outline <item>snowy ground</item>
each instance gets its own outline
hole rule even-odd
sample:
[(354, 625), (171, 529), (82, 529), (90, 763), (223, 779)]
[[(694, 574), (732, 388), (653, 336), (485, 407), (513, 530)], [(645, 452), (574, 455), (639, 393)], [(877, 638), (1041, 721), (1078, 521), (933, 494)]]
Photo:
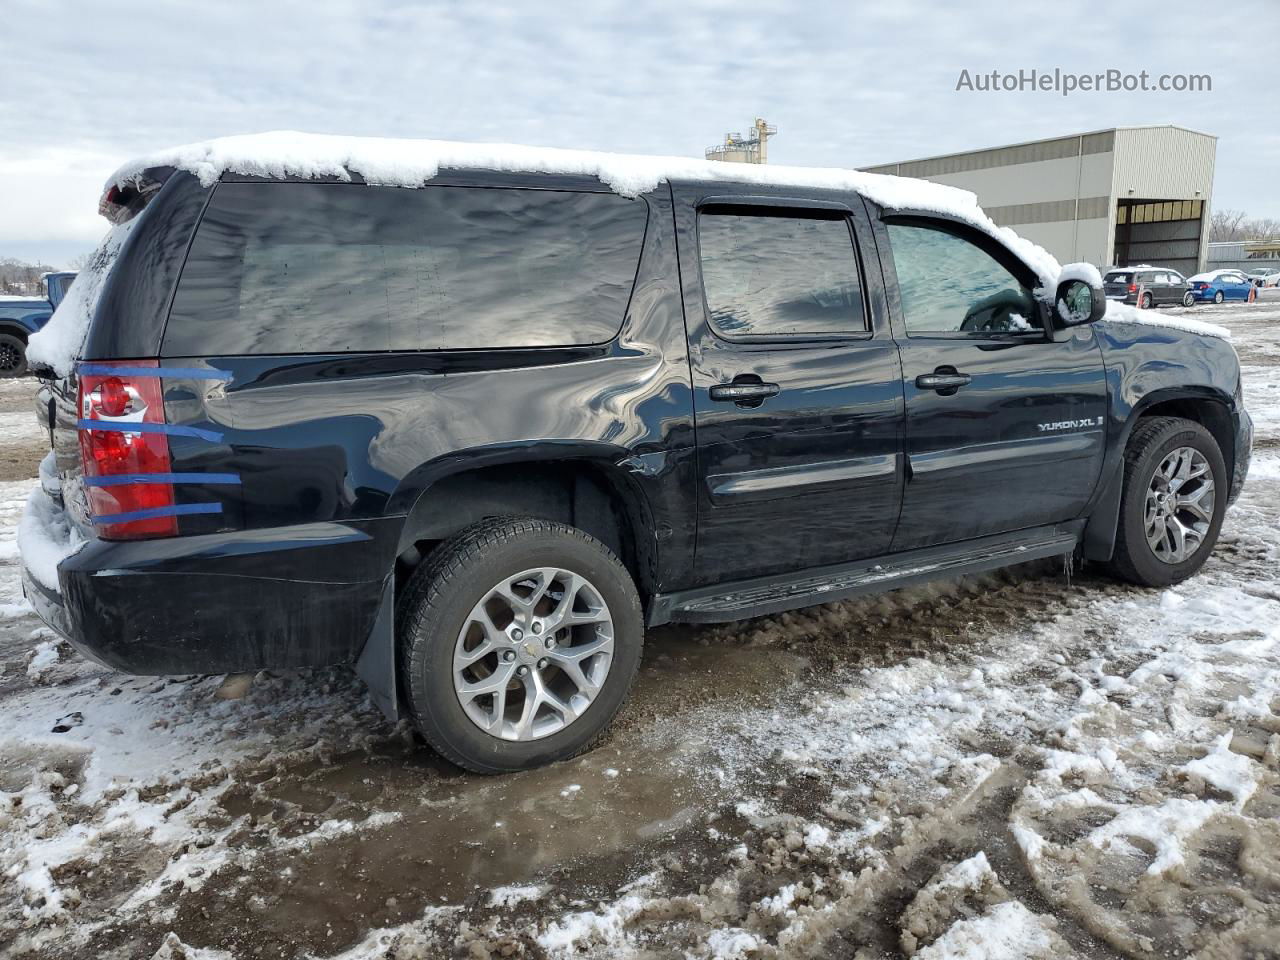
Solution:
[[(1249, 485), (1204, 573), (1173, 591), (1141, 591), (1044, 565), (717, 628), (653, 631), (636, 693), (611, 739), (587, 757), (551, 769), (493, 780), (460, 775), (380, 718), (347, 670), (259, 675), (238, 700), (216, 677), (128, 678), (82, 662), (43, 632), (20, 598), (13, 532), (29, 478), (0, 483), (0, 953), (18, 957), (568, 957), (1180, 957), (1272, 957), (1280, 938), (1280, 334), (1280, 303), (1177, 311), (1233, 328), (1260, 437)], [(30, 402), (5, 384), (0, 418)], [(3, 419), (0, 444), (31, 443)]]

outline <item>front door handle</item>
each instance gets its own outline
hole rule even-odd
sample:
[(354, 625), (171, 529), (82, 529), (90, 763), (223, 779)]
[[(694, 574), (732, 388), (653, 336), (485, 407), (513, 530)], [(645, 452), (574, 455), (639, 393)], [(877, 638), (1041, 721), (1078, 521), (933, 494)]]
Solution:
[(764, 400), (778, 395), (781, 389), (777, 383), (736, 381), (731, 383), (714, 385), (709, 388), (710, 398), (714, 401), (734, 402), (739, 404), (758, 405)]
[(961, 387), (968, 385), (972, 382), (972, 376), (951, 370), (940, 370), (931, 373), (918, 375), (915, 381), (917, 388), (927, 390), (933, 390), (942, 393), (954, 393)]

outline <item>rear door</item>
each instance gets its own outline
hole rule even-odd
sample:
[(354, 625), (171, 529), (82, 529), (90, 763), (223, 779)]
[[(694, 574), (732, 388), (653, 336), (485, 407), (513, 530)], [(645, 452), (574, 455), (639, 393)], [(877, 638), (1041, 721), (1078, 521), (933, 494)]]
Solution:
[(908, 475), (894, 551), (952, 542), (1057, 522), (1080, 515), (1100, 475), (1107, 394), (1101, 353), (1090, 327), (1075, 328), (1055, 339), (1046, 332), (1044, 312), (1031, 294), (1037, 282), (1027, 268), (996, 242), (972, 229), (924, 217), (886, 217), (876, 228), (904, 374)]
[(862, 257), (875, 248), (865, 211), (837, 200), (818, 201), (729, 193), (719, 184), (674, 186), (696, 419), (699, 524), (696, 568), (699, 582), (710, 583), (793, 571), (876, 555), (888, 551), (897, 521), (903, 484), (902, 449), (903, 401), (898, 353), (888, 326), (879, 271), (864, 271)]

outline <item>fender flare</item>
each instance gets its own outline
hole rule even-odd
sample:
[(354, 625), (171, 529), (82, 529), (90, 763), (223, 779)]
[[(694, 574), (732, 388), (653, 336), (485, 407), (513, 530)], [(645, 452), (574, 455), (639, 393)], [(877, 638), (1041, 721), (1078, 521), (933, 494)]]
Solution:
[[(1082, 537), (1082, 551), (1085, 559), (1105, 562), (1111, 560), (1117, 535), (1124, 476), (1124, 456), (1131, 433), (1138, 421), (1155, 405), (1172, 401), (1206, 401), (1220, 404), (1229, 410), (1231, 398), (1216, 388), (1183, 386), (1156, 389), (1143, 396), (1131, 409), (1104, 461), (1099, 493), (1089, 513)], [(1223, 450), (1229, 473), (1234, 459), (1234, 450)]]
[[(420, 539), (437, 539), (431, 534), (452, 532), (459, 524), (456, 515), (441, 520), (432, 516), (432, 491), (443, 481), (479, 469), (506, 466), (583, 465), (603, 476), (625, 511), (642, 577), (656, 566), (656, 545), (651, 539), (637, 536), (638, 530), (653, 529), (653, 515), (646, 496), (634, 479), (636, 474), (649, 472), (649, 460), (661, 453), (638, 457), (623, 447), (599, 441), (542, 441), (491, 445), (457, 452), (423, 465), (409, 473), (388, 503), (388, 511), (405, 513), (396, 553), (397, 558)], [(390, 570), (383, 586), (378, 615), (356, 661), (355, 671), (366, 682), (372, 701), (394, 723), (404, 716), (399, 687), (395, 629), (395, 577)]]

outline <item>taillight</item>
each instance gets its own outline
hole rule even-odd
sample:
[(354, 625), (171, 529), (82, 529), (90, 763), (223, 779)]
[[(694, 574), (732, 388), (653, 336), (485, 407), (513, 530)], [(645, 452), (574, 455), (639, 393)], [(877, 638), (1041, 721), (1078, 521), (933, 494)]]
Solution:
[(1136, 292), (1137, 288), (1136, 284), (1131, 283), (1128, 288), (1128, 292), (1132, 293)]
[(173, 487), (168, 439), (162, 428), (147, 430), (146, 424), (165, 424), (161, 378), (146, 373), (159, 367), (157, 360), (144, 361), (113, 361), (103, 373), (104, 364), (93, 364), (99, 372), (81, 372), (79, 379), (79, 439), (89, 512), (100, 536), (106, 539), (135, 539), (177, 535)]

